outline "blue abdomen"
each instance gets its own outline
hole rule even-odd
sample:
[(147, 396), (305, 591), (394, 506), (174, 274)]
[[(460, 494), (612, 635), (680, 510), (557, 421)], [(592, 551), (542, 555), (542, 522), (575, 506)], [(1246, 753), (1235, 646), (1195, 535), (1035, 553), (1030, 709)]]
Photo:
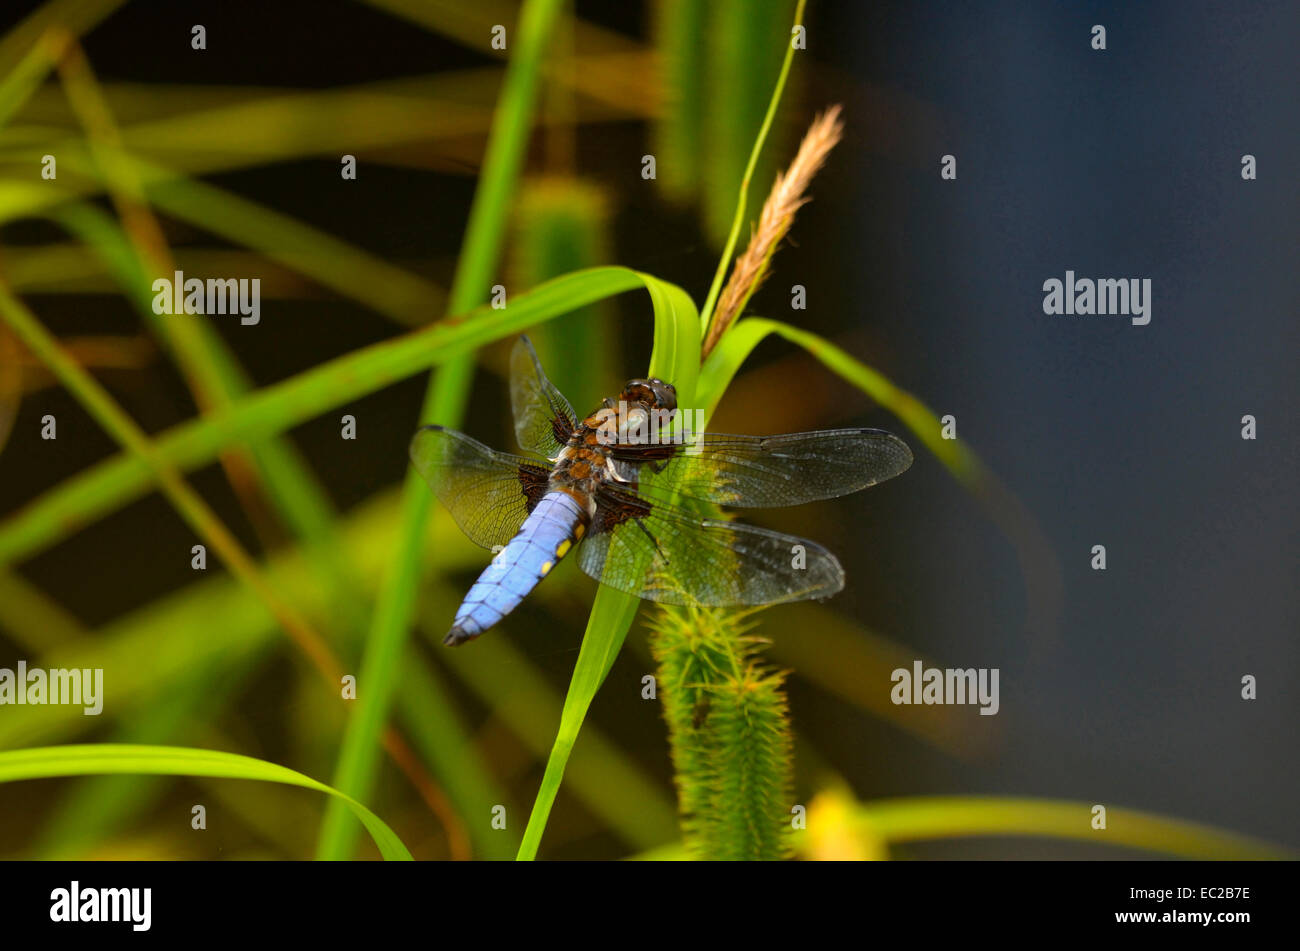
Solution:
[(514, 609), (567, 552), (574, 542), (584, 514), (577, 501), (567, 493), (555, 491), (545, 495), (529, 515), (514, 538), (494, 557), (467, 594), (458, 611), (451, 630), (443, 642), (454, 645), (477, 636), (497, 623)]

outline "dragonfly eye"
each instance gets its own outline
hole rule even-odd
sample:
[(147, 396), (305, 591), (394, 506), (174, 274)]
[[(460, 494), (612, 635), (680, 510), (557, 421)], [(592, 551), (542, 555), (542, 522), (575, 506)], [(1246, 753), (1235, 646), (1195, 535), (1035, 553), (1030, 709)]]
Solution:
[(655, 394), (656, 408), (673, 411), (677, 410), (677, 400), (675, 387), (668, 383), (657, 379), (653, 379), (649, 382)]
[(677, 407), (676, 392), (673, 386), (658, 379), (642, 380), (629, 380), (621, 397), (626, 401), (640, 403), (650, 409), (675, 411)]

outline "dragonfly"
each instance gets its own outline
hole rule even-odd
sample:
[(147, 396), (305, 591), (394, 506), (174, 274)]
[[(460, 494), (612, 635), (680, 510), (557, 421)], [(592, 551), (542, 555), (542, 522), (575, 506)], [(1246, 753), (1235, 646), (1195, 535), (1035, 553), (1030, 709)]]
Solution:
[(498, 624), (571, 552), (584, 572), (603, 584), (650, 601), (718, 607), (745, 607), (830, 597), (844, 588), (845, 574), (835, 555), (815, 542), (722, 517), (718, 507), (747, 509), (790, 506), (847, 495), (903, 473), (913, 460), (906, 442), (883, 429), (849, 428), (767, 436), (703, 433), (688, 440), (675, 437), (672, 423), (678, 413), (676, 388), (660, 379), (630, 379), (617, 398), (606, 398), (590, 415), (580, 418), (547, 376), (529, 339), (521, 336), (512, 350), (510, 391), (516, 437), (526, 456), (495, 450), (459, 432), (435, 424), (419, 428), (410, 445), (412, 463), (471, 541), (496, 553), (463, 599), (444, 644), (459, 646)]

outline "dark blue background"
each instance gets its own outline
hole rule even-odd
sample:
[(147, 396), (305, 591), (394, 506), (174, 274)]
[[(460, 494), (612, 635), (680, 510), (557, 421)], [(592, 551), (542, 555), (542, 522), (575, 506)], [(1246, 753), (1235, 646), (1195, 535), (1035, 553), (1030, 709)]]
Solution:
[[(915, 791), (918, 767), (942, 787), (1126, 803), (1298, 843), (1296, 725), (1300, 712), (1297, 575), (1296, 320), (1300, 299), (1296, 95), (1300, 5), (1292, 3), (940, 4), (860, 5), (854, 29), (838, 31), (836, 54), (901, 107), (888, 145), (855, 136), (852, 177), (858, 181), (848, 277), (857, 314), (894, 358), (894, 378), (958, 421), (959, 431), (1036, 516), (1059, 560), (1064, 588), (1058, 629), (1026, 623), (1026, 596), (1012, 549), (927, 457), (889, 498), (908, 537), (898, 583), (913, 592), (895, 635), (951, 666), (1000, 666), (1005, 743), (996, 758), (968, 768), (923, 757), (906, 768)], [(1081, 277), (1150, 277), (1154, 300), (1151, 324), (1141, 328), (1119, 317), (1050, 317), (1042, 314), (1042, 282), (1069, 268)], [(1240, 677), (1249, 672), (1259, 680), (1259, 700), (1240, 700)], [(940, 181), (939, 155), (957, 156), (958, 180)], [(1247, 152), (1258, 159), (1258, 180), (1242, 181), (1240, 159)], [(1107, 546), (1107, 571), (1088, 567), (1093, 544)], [(1258, 418), (1258, 440), (1239, 438), (1243, 414)], [(1090, 49), (1092, 24), (1107, 27), (1107, 50)]]

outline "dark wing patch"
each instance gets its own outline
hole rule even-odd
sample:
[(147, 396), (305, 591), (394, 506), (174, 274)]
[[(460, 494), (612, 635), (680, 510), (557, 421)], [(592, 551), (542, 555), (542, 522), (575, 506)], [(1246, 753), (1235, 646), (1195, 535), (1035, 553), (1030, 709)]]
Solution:
[(550, 473), (546, 468), (530, 463), (520, 463), (517, 474), (518, 479), (526, 500), (526, 510), (530, 514), (548, 489)]
[(574, 430), (576, 417), (570, 404), (546, 376), (534, 348), (526, 336), (521, 336), (513, 348), (511, 358), (511, 399), (517, 440), (522, 448), (551, 460), (555, 459)]
[(545, 491), (549, 474), (548, 470), (529, 459), (494, 450), (458, 432), (437, 426), (426, 426), (417, 431), (411, 442), (410, 455), (414, 465), (464, 532), (474, 543), (488, 549), (504, 546), (517, 532), (525, 518)]

